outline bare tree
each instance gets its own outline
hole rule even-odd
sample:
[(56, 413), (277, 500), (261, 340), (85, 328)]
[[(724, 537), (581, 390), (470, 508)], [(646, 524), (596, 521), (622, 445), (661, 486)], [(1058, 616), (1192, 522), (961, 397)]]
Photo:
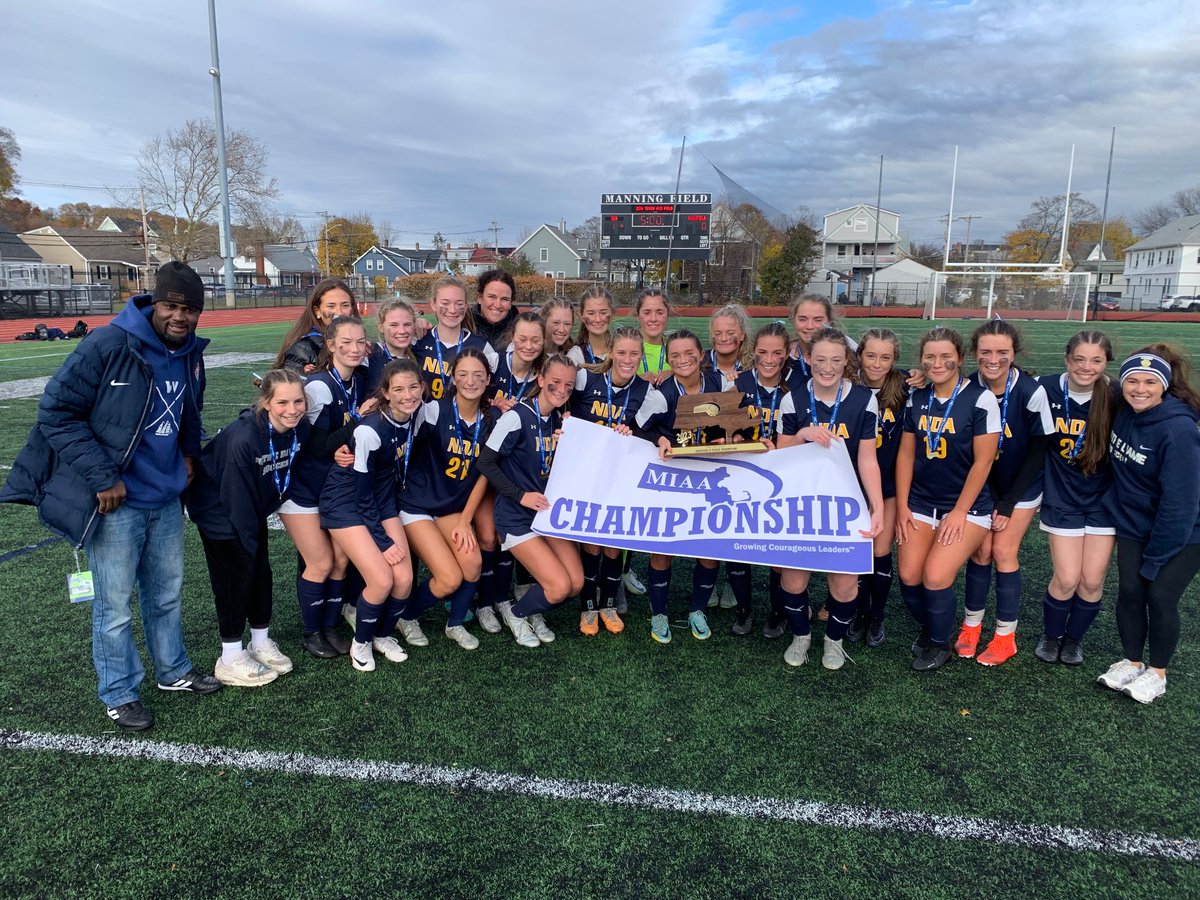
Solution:
[[(1032, 250), (1036, 258), (1028, 261), (1051, 262), (1056, 260), (1061, 243), (1064, 219), (1067, 212), (1066, 195), (1042, 196), (1031, 203), (1030, 211), (1018, 224), (1018, 230), (1036, 236)], [(1102, 213), (1094, 203), (1083, 199), (1078, 193), (1072, 191), (1069, 212), (1071, 222), (1099, 222)]]
[(583, 243), (588, 250), (599, 251), (601, 242), (601, 220), (599, 216), (591, 216), (580, 225), (570, 230), (571, 235)]
[(944, 262), (943, 248), (940, 244), (932, 242), (914, 242), (908, 252), (910, 258), (934, 270), (942, 270)]
[[(210, 119), (191, 119), (177, 130), (154, 138), (144, 144), (138, 158), (138, 184), (145, 192), (147, 207), (170, 216), (173, 224), (161, 235), (160, 245), (171, 257), (182, 262), (218, 251), (217, 221), (219, 217), (220, 189), (215, 127)], [(234, 130), (227, 134), (226, 155), (231, 210), (234, 217), (244, 222), (260, 222), (270, 216), (265, 205), (278, 195), (276, 181), (265, 173), (270, 154), (264, 144), (246, 132)], [(125, 205), (136, 205), (130, 196)]]
[(20, 180), (16, 172), (16, 164), (21, 160), (21, 150), (13, 132), (5, 127), (0, 127), (0, 198), (18, 195), (19, 191), (16, 186)]
[(1183, 216), (1200, 214), (1200, 185), (1176, 191), (1169, 200), (1154, 204), (1135, 215), (1134, 220), (1139, 233), (1148, 234)]
[(304, 242), (305, 236), (303, 227), (296, 217), (265, 208), (257, 212), (256, 218), (241, 225), (235, 225), (233, 229), (238, 245), (238, 252), (254, 259), (266, 244), (298, 244)]

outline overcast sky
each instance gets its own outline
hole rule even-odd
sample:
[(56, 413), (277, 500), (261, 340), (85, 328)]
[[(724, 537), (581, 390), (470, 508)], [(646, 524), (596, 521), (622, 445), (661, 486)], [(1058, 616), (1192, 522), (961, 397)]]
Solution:
[[(999, 239), (1038, 196), (1064, 192), (1072, 143), (1076, 145), (1074, 188), (1101, 206), (1111, 127), (1118, 127), (1110, 212), (1129, 215), (1199, 181), (1200, 17), (1177, 0), (1117, 4), (1100, 0), (787, 3), (648, 0), (560, 4), (522, 0), (420, 4), (379, 0), (217, 0), (226, 128), (246, 129), (268, 145), (281, 208), (312, 224), (315, 211), (368, 212), (399, 230), (399, 243), (425, 242), (438, 229), (454, 243), (490, 238), (491, 219), (501, 222), (501, 242), (510, 244), (542, 222), (577, 224), (597, 213), (601, 192), (673, 189), (681, 139), (687, 134), (682, 189), (722, 191), (709, 159), (740, 185), (788, 214), (804, 206), (819, 214), (875, 199), (881, 154), (884, 160), (883, 206), (901, 213), (901, 227), (916, 240), (941, 240), (955, 145), (961, 147), (955, 215), (976, 215), (971, 237)], [(107, 194), (86, 187), (131, 185), (140, 144), (188, 119), (213, 115), (205, 0), (26, 0), (6, 5), (0, 71), (0, 125), (12, 128), (22, 148), (23, 195), (43, 207), (75, 200), (111, 204)]]

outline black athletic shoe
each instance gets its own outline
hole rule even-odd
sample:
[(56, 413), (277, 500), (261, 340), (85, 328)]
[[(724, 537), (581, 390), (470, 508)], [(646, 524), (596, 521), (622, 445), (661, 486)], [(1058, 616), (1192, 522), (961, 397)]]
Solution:
[(337, 631), (336, 627), (324, 627), (321, 631), (324, 638), (327, 643), (339, 656), (348, 654), (350, 649), (350, 641), (342, 637)]
[(315, 657), (323, 659), (331, 659), (339, 656), (338, 652), (330, 645), (321, 631), (304, 634), (302, 640), (304, 649)]
[(769, 639), (773, 639), (781, 637), (785, 632), (786, 618), (780, 618), (776, 619), (769, 614), (762, 631), (763, 637)]
[(845, 635), (845, 639), (852, 643), (858, 643), (862, 641), (868, 627), (867, 615), (860, 614), (855, 616)]
[(939, 669), (948, 662), (952, 654), (948, 645), (932, 644), (912, 661), (912, 670), (920, 672), (930, 672)]
[(754, 623), (752, 614), (748, 613), (743, 617), (738, 615), (730, 630), (732, 634), (738, 636), (748, 636), (753, 631)]
[(107, 710), (108, 716), (122, 729), (132, 731), (143, 731), (152, 727), (154, 723), (154, 717), (151, 710), (143, 706), (140, 700), (135, 700)]
[(1039, 659), (1048, 663), (1054, 663), (1060, 661), (1060, 652), (1063, 645), (1063, 639), (1059, 638), (1053, 638), (1043, 633), (1034, 651), (1034, 655)]
[(1059, 661), (1064, 664), (1074, 666), (1082, 665), (1083, 657), (1081, 642), (1066, 637), (1062, 641), (1061, 650), (1059, 656)]
[(910, 649), (914, 658), (919, 656), (930, 648), (931, 644), (929, 636), (927, 632), (922, 630), (917, 638), (912, 644)]
[(883, 620), (870, 623), (866, 635), (865, 642), (867, 647), (872, 648), (876, 648), (880, 647), (884, 644), (886, 637), (886, 632)]
[(222, 689), (222, 684), (214, 677), (201, 672), (194, 668), (180, 678), (169, 684), (158, 683), (158, 689), (165, 691), (180, 691), (201, 694), (212, 694)]

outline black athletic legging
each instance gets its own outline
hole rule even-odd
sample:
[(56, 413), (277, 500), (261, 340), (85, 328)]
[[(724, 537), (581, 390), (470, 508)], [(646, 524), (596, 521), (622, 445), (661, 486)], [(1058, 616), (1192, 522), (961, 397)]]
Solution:
[(247, 622), (253, 628), (267, 627), (271, 621), (273, 585), (268, 549), (267, 527), (264, 521), (260, 527), (257, 542), (257, 555), (253, 559), (239, 540), (209, 538), (201, 531), (201, 539), (208, 567), (222, 641), (231, 641), (242, 639)]
[(1116, 612), (1118, 631), (1125, 657), (1132, 661), (1141, 661), (1148, 637), (1149, 649), (1148, 665), (1154, 668), (1166, 668), (1176, 648), (1180, 632), (1179, 606), (1182, 595), (1200, 569), (1200, 545), (1187, 545), (1163, 566), (1152, 582), (1140, 576), (1146, 542), (1125, 538), (1117, 538), (1118, 579), (1119, 585)]

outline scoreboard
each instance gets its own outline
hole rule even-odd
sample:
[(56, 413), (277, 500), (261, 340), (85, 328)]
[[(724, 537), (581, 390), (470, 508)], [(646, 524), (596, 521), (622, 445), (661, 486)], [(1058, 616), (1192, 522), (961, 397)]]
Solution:
[(666, 259), (669, 250), (672, 259), (708, 261), (710, 255), (711, 193), (614, 193), (602, 195), (600, 259)]

